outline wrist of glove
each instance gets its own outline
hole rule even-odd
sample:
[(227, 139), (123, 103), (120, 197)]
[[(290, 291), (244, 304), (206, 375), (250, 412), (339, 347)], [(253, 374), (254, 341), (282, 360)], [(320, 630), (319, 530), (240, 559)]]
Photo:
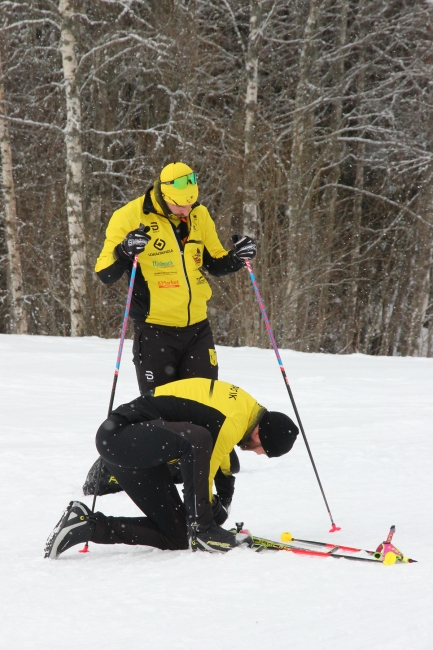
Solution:
[(233, 245), (233, 250), (235, 258), (240, 262), (250, 261), (256, 256), (257, 250), (257, 246), (255, 242), (251, 237), (237, 233), (232, 236)]
[(227, 498), (221, 498), (217, 495), (213, 495), (212, 505), (212, 509), (214, 520), (217, 525), (221, 525), (228, 519), (231, 507), (231, 499)]
[(134, 257), (142, 252), (147, 244), (152, 238), (147, 234), (150, 230), (149, 226), (145, 226), (141, 225), (139, 228), (128, 233), (123, 241), (116, 248), (117, 254), (132, 260)]

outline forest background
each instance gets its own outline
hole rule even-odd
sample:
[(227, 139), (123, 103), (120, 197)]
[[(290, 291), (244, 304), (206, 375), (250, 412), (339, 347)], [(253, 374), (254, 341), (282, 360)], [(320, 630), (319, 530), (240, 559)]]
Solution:
[[(126, 281), (104, 287), (92, 270), (112, 211), (145, 192), (167, 161), (182, 160), (198, 171), (200, 199), (211, 211), (223, 244), (230, 248), (230, 236), (236, 229), (258, 238), (258, 254), (253, 265), (278, 344), (302, 351), (433, 356), (433, 5), (419, 0), (63, 0), (1, 1), (0, 8), (0, 131), (3, 192), (0, 199), (0, 332), (59, 335), (117, 337), (126, 297)], [(217, 344), (269, 346), (246, 270), (228, 278), (210, 279), (214, 293), (210, 306), (210, 317)]]

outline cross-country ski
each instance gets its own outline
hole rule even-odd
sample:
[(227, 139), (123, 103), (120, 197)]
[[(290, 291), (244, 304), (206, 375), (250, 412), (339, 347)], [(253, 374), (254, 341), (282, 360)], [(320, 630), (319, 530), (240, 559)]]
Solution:
[[(416, 560), (406, 557), (388, 541), (381, 543), (376, 551), (373, 551), (336, 544), (291, 538), (294, 543), (285, 541), (289, 536), (286, 532), (281, 535), (281, 541), (274, 541), (252, 535), (253, 547), (258, 553), (264, 550), (278, 550), (290, 552), (301, 555), (307, 555), (321, 557), (344, 558), (344, 559), (381, 563), (385, 565), (391, 565), (397, 562), (408, 563), (416, 562)], [(243, 530), (243, 526), (237, 524), (236, 531), (246, 533), (248, 532)], [(391, 526), (392, 531), (392, 535), (395, 531), (395, 526)], [(391, 532), (387, 539), (391, 536)]]

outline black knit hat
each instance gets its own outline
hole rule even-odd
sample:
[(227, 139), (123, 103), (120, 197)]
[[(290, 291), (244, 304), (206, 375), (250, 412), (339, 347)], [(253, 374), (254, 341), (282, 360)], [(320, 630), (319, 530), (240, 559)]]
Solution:
[(265, 411), (265, 412), (259, 423), (259, 435), (260, 441), (268, 457), (278, 457), (283, 455), (290, 451), (295, 441), (298, 434), (298, 428), (288, 416), (279, 412), (275, 412)]

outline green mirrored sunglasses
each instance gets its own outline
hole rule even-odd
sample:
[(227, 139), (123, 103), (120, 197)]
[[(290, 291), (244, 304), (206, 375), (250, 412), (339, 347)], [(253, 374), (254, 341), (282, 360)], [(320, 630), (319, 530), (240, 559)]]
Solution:
[(173, 184), (175, 188), (180, 189), (185, 189), (188, 184), (197, 185), (197, 173), (193, 172), (175, 179), (172, 181), (162, 182), (162, 184)]

